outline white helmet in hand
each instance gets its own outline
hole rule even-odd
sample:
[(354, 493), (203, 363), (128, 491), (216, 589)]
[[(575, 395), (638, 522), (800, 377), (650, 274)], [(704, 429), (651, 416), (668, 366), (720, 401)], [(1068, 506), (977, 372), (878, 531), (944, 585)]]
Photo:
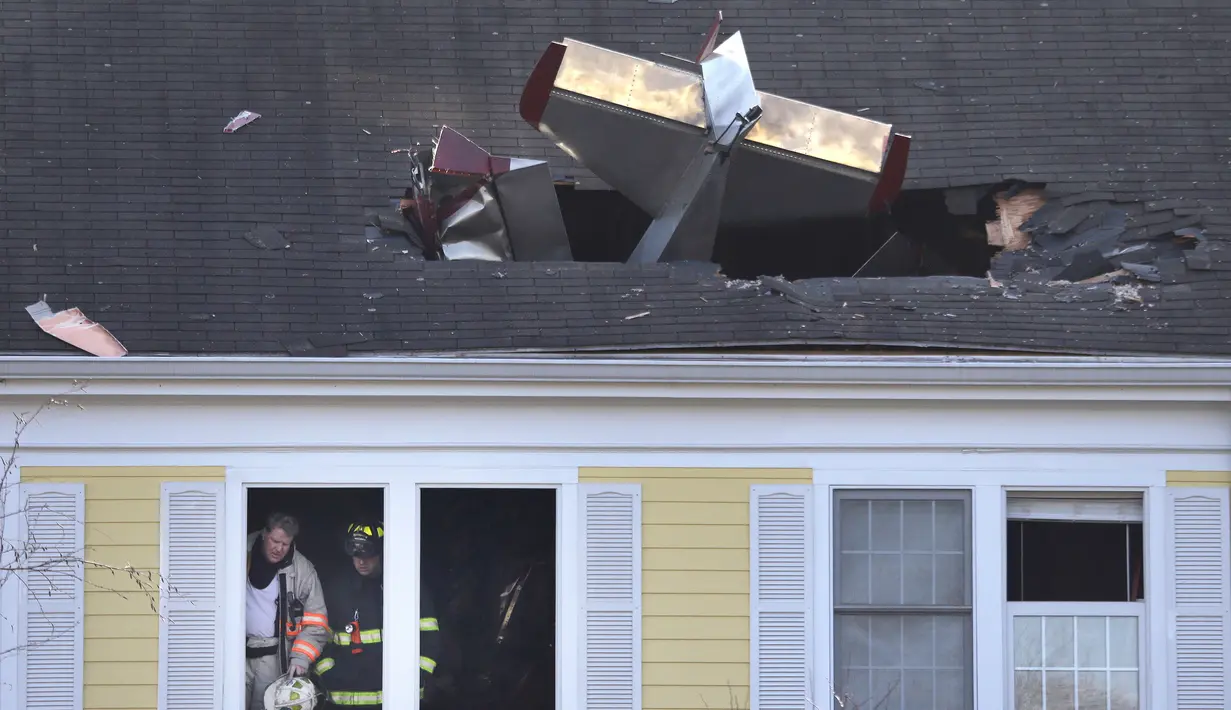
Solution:
[(264, 694), (264, 710), (313, 710), (316, 706), (321, 697), (321, 693), (308, 677), (292, 677), (288, 675), (283, 675), (269, 685)]

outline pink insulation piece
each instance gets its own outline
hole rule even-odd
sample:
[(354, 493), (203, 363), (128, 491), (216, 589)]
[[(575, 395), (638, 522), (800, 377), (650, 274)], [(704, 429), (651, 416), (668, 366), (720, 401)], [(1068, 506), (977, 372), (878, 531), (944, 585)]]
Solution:
[(31, 316), (43, 331), (75, 347), (100, 357), (123, 357), (128, 353), (123, 345), (104, 327), (90, 320), (77, 308), (54, 312), (46, 302), (40, 301), (26, 308)]

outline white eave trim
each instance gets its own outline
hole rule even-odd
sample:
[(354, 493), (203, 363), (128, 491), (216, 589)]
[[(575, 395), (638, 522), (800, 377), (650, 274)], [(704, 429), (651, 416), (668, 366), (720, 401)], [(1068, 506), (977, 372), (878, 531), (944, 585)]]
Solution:
[(1231, 402), (1231, 359), (953, 356), (718, 356), (532, 357), (423, 357), (333, 358), (205, 357), (0, 357), (0, 395), (62, 394), (71, 381), (88, 381), (90, 395), (361, 396), (475, 396), (572, 397), (943, 400), (947, 399), (1165, 401)]

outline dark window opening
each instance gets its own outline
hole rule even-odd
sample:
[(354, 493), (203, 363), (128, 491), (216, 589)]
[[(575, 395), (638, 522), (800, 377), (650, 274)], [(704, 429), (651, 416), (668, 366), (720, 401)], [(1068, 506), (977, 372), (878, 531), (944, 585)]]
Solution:
[(1115, 602), (1138, 601), (1145, 598), (1142, 523), (1008, 521), (1007, 572), (1008, 602)]
[(556, 494), (552, 489), (465, 489), (421, 488), (421, 571), (434, 591), (441, 632), (441, 646), (435, 697), (431, 699), (432, 710), (502, 710), (509, 707), (546, 709), (555, 707), (556, 559)]
[[(256, 534), (248, 551), (244, 615), (247, 640), (246, 663), (250, 672), (249, 707), (261, 707), (266, 691), (286, 669), (301, 663), (316, 686), (331, 693), (367, 698), (382, 690), (384, 621), (383, 488), (248, 488), (248, 534)], [(313, 586), (303, 567), (295, 561), (298, 556), (310, 562), (318, 578)], [(364, 539), (355, 542), (351, 526), (364, 528)], [(284, 596), (278, 578), (282, 570), (289, 585)], [(282, 628), (283, 657), (279, 659), (277, 633)]]
[(361, 518), (375, 516), (378, 521), (384, 517), (383, 489), (379, 488), (248, 488), (248, 532), (255, 532), (263, 528), (269, 515), (275, 512), (289, 514), (297, 519), (300, 529), (295, 539), (295, 548), (312, 562), (322, 580), (348, 569), (351, 563), (344, 549), (344, 541), (348, 525)]
[[(760, 276), (780, 276), (791, 280), (828, 277), (985, 276), (997, 248), (989, 246), (985, 223), (998, 217), (988, 187), (968, 189), (969, 198), (955, 201), (952, 190), (910, 190), (902, 192), (889, 213), (863, 217), (842, 217), (760, 227), (729, 226), (719, 229), (711, 258), (729, 278), (754, 279)], [(558, 184), (557, 194), (575, 261), (625, 262), (652, 219), (618, 191), (583, 189)]]

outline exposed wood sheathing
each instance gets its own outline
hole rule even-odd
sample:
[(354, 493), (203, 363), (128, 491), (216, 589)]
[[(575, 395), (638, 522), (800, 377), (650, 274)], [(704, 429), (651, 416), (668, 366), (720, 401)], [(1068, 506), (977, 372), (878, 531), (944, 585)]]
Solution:
[[(101, 569), (88, 569), (85, 576), (84, 669), (83, 710), (155, 710), (157, 706), (159, 617), (149, 598), (128, 574)], [(87, 560), (120, 568), (130, 565), (139, 571), (151, 573), (156, 584), (160, 573), (160, 516), (161, 484), (165, 481), (224, 480), (226, 470), (221, 467), (22, 467), (21, 478), (24, 482), (85, 483), (85, 540)]]
[(643, 710), (701, 710), (705, 708), (729, 708), (732, 692), (742, 707), (747, 707), (750, 657), (749, 594), (749, 494), (751, 484), (812, 482), (812, 470), (808, 469), (627, 468), (582, 468), (579, 474), (581, 482), (623, 482), (642, 484), (642, 535)]
[(993, 196), (997, 209), (998, 220), (986, 224), (989, 245), (1002, 247), (1009, 251), (1018, 251), (1029, 246), (1031, 238), (1019, 229), (1046, 201), (1042, 189), (1025, 189), (1010, 197), (1006, 197), (1004, 192)]

